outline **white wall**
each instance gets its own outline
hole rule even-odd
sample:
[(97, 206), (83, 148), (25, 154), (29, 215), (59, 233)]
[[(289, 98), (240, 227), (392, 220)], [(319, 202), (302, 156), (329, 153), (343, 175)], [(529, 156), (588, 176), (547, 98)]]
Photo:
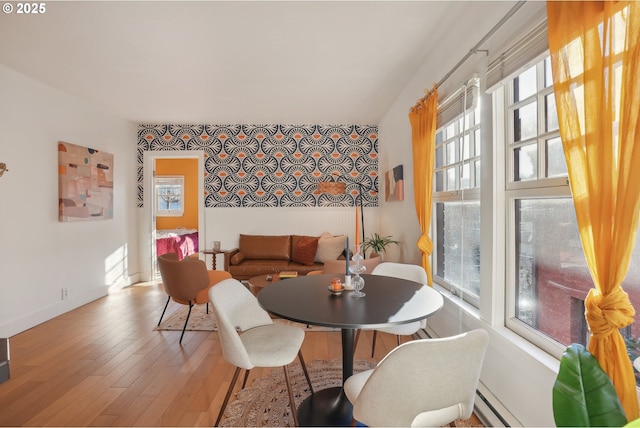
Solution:
[[(5, 162), (9, 169), (0, 179), (0, 337), (9, 337), (74, 308), (107, 294), (110, 288), (122, 287), (137, 279), (138, 263), (136, 220), (136, 125), (109, 115), (84, 102), (0, 66), (0, 130), (0, 162)], [(57, 141), (62, 141), (106, 151), (114, 155), (114, 220), (65, 223), (58, 222)], [(61, 300), (62, 288), (68, 289), (68, 299)]]
[[(432, 333), (438, 336), (447, 336), (475, 328), (483, 328), (489, 331), (491, 338), (481, 378), (481, 382), (497, 400), (497, 406), (505, 406), (522, 426), (554, 426), (551, 402), (552, 386), (557, 373), (558, 361), (505, 329), (501, 315), (504, 305), (502, 289), (504, 280), (497, 271), (494, 276), (482, 273), (482, 312), (468, 307), (462, 308), (458, 299), (446, 294), (445, 307), (427, 322)], [(434, 82), (438, 82), (480, 39), (470, 41), (468, 31), (452, 31), (450, 43), (439, 47), (430, 54), (428, 58), (439, 58), (435, 61), (427, 59), (408, 83), (379, 125), (379, 164), (381, 176), (387, 170), (399, 164), (404, 164), (405, 190), (405, 201), (399, 202), (381, 203), (380, 220), (382, 233), (395, 236), (404, 242), (401, 248), (390, 250), (388, 259), (396, 259), (409, 263), (419, 263), (420, 256), (415, 244), (420, 234), (414, 207), (411, 132), (408, 116), (409, 109), (424, 95), (423, 89), (431, 89)], [(539, 22), (545, 14), (545, 2), (527, 2), (496, 35), (483, 48), (492, 52), (511, 38)], [(438, 89), (442, 99), (451, 93), (475, 72), (483, 73), (486, 67), (487, 56), (481, 52), (471, 58)], [(483, 236), (496, 236), (498, 231), (491, 228), (499, 226), (483, 219)], [(494, 254), (482, 253), (484, 273), (491, 271)], [(483, 182), (483, 192), (492, 192), (493, 184)], [(485, 142), (489, 151), (482, 154), (491, 156), (491, 137)], [(484, 168), (491, 168), (491, 162), (486, 163), (483, 157), (483, 181), (485, 177)], [(489, 23), (483, 35), (495, 23)], [(380, 192), (384, 195), (384, 189), (381, 185)]]

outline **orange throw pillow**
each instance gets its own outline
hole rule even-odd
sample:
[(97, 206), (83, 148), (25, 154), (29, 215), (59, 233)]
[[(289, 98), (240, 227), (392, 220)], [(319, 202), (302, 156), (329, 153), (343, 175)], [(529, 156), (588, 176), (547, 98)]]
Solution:
[(302, 237), (298, 241), (297, 245), (294, 247), (292, 257), (293, 261), (301, 264), (310, 266), (314, 265), (314, 261), (318, 245), (318, 238)]

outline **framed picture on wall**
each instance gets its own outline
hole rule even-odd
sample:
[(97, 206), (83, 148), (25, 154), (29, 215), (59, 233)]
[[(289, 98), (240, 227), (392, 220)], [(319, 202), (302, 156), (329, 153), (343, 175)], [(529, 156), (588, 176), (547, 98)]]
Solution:
[(399, 165), (390, 170), (385, 173), (385, 201), (389, 202), (392, 201), (402, 201), (404, 198), (404, 188), (403, 169), (403, 165)]
[(114, 159), (113, 155), (94, 149), (65, 142), (59, 141), (58, 146), (59, 210), (59, 221), (64, 222), (113, 219), (113, 173)]

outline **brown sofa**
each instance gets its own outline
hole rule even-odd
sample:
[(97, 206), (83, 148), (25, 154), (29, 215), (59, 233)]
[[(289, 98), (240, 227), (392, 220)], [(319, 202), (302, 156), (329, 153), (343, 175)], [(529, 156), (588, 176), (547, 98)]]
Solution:
[[(240, 234), (238, 247), (224, 252), (224, 269), (236, 279), (243, 280), (256, 276), (266, 274), (276, 274), (282, 271), (296, 271), (300, 275), (305, 275), (311, 271), (322, 270), (324, 266), (323, 258), (330, 257), (334, 259), (343, 258), (346, 238), (326, 236), (315, 237), (299, 235), (246, 235)], [(327, 243), (331, 243), (331, 251), (327, 251)], [(318, 260), (320, 252), (324, 255)]]

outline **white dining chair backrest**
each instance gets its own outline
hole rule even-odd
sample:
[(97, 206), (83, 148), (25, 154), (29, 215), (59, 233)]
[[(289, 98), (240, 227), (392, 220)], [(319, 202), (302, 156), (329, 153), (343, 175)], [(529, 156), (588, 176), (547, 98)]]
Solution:
[(372, 274), (400, 278), (416, 282), (423, 284), (427, 284), (427, 275), (423, 267), (419, 265), (390, 262), (382, 262), (373, 269)]
[(369, 426), (443, 426), (458, 418), (468, 418), (472, 413), (477, 386), (488, 342), (488, 332), (479, 329), (452, 337), (416, 340), (404, 343), (387, 354), (373, 370), (356, 374), (345, 382), (345, 392), (354, 406), (353, 418)]
[(261, 307), (253, 294), (241, 283), (234, 279), (224, 279), (209, 290), (209, 294), (218, 327), (223, 354), (228, 362), (244, 369), (250, 369), (254, 366), (237, 331), (245, 331), (255, 327), (274, 324), (268, 313)]

